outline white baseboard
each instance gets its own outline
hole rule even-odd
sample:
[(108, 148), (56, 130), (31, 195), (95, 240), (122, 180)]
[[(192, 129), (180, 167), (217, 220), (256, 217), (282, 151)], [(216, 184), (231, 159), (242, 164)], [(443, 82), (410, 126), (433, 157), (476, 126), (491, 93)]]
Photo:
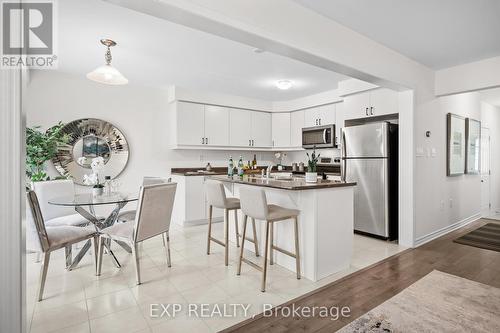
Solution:
[(481, 214), (480, 212), (473, 215), (446, 227), (439, 229), (424, 236), (418, 237), (415, 242), (415, 247), (417, 247), (435, 239), (457, 229), (477, 220), (481, 218)]

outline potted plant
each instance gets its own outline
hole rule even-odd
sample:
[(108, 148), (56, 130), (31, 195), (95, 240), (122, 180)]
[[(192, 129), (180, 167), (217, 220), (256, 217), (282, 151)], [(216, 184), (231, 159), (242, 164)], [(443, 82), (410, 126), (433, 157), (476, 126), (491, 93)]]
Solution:
[[(100, 157), (93, 158), (91, 164), (92, 173), (88, 175), (84, 175), (83, 181), (85, 185), (93, 186), (92, 191), (94, 197), (102, 195), (104, 191), (104, 185), (100, 181), (99, 177), (99, 173), (104, 167), (105, 163), (104, 158), (99, 156)], [(79, 157), (79, 164), (84, 164), (86, 159), (85, 157)]]
[(60, 146), (68, 143), (70, 139), (70, 135), (62, 133), (63, 123), (59, 122), (58, 124), (50, 128), (44, 132), (40, 131), (40, 126), (36, 126), (31, 128), (27, 127), (26, 130), (26, 177), (32, 182), (49, 180), (50, 178), (45, 171), (45, 162), (55, 157)]
[(308, 158), (308, 163), (306, 175), (306, 182), (311, 183), (316, 183), (317, 181), (317, 163), (320, 156), (320, 154), (316, 155), (314, 147), (312, 154), (306, 153), (306, 154)]

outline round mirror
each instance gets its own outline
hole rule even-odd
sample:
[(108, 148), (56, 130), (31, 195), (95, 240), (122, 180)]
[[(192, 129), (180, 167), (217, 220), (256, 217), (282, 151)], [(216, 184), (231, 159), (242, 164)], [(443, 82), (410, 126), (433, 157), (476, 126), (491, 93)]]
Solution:
[(70, 136), (68, 144), (60, 147), (56, 156), (53, 160), (54, 165), (61, 175), (72, 178), (76, 184), (83, 185), (84, 175), (88, 175), (92, 173), (91, 165), (93, 158), (102, 157), (104, 162), (104, 168), (99, 172), (99, 176), (101, 183), (105, 176), (110, 176), (112, 180), (117, 177), (124, 169), (127, 165), (129, 153), (128, 144), (122, 132), (112, 124), (102, 120), (96, 119), (88, 118), (74, 121), (64, 126), (62, 131)]

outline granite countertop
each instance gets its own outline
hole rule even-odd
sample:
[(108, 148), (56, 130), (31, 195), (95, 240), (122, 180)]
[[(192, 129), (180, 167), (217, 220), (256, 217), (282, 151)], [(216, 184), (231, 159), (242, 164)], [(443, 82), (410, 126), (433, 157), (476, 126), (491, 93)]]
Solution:
[(242, 177), (235, 176), (231, 177), (219, 175), (214, 175), (209, 178), (220, 181), (265, 187), (267, 187), (288, 190), (301, 190), (316, 189), (340, 187), (355, 186), (356, 182), (349, 182), (318, 179), (318, 183), (306, 183), (304, 178), (299, 177), (295, 177), (284, 179), (277, 179), (273, 178), (269, 179), (256, 175), (246, 175)]

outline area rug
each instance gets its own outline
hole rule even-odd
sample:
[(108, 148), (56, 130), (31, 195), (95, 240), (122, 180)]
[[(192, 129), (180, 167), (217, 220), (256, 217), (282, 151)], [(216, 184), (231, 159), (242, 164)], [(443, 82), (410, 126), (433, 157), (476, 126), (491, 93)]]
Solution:
[(500, 289), (438, 271), (433, 271), (401, 292), (338, 331), (343, 333), (352, 332), (484, 332), (500, 332)]
[(489, 223), (485, 225), (468, 233), (465, 235), (454, 240), (454, 242), (467, 245), (496, 251), (500, 252), (500, 223)]

